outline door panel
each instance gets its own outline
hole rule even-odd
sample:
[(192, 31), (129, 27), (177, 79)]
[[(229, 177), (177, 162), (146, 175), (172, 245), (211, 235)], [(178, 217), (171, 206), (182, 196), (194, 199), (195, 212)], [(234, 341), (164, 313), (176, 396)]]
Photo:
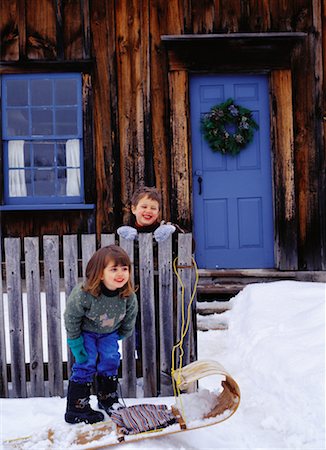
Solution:
[[(266, 76), (237, 75), (193, 75), (190, 80), (191, 122), (193, 161), (193, 183), (194, 229), (196, 244), (196, 259), (200, 268), (263, 268), (274, 267), (274, 257), (273, 253), (274, 241), (270, 147), (269, 103), (268, 98), (268, 81)], [(259, 130), (255, 132), (253, 141), (236, 156), (224, 155), (212, 151), (204, 139), (200, 129), (200, 119), (204, 114), (209, 112), (211, 107), (228, 99), (233, 98), (236, 103), (251, 110), (254, 118), (259, 125)]]

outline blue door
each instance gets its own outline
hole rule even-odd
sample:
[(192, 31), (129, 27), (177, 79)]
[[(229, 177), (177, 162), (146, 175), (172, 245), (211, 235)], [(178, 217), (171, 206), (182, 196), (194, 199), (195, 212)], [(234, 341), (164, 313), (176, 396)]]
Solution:
[[(266, 75), (193, 75), (190, 79), (190, 91), (193, 177), (194, 232), (196, 243), (196, 258), (199, 268), (274, 268), (274, 244), (270, 136), (269, 104), (268, 95), (268, 81)], [(200, 121), (202, 116), (210, 111), (211, 107), (224, 101), (231, 97), (236, 104), (251, 110), (259, 128), (255, 133), (253, 142), (248, 145), (236, 156), (224, 155), (212, 151), (204, 139), (200, 129)]]

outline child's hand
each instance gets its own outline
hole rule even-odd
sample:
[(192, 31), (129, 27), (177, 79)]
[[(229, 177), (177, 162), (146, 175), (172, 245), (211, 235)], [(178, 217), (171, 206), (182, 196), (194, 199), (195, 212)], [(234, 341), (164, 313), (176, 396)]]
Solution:
[(72, 339), (68, 338), (67, 341), (70, 348), (74, 356), (76, 361), (78, 364), (85, 363), (88, 359), (88, 355), (85, 349), (84, 344), (83, 338), (84, 337), (80, 336), (78, 338), (74, 339)]
[(154, 237), (157, 242), (162, 242), (166, 240), (169, 236), (175, 232), (176, 228), (176, 227), (170, 224), (162, 224), (164, 225), (160, 225), (154, 232)]
[(137, 235), (137, 230), (134, 228), (130, 226), (122, 226), (117, 229), (117, 234), (127, 240), (135, 240), (135, 239)]

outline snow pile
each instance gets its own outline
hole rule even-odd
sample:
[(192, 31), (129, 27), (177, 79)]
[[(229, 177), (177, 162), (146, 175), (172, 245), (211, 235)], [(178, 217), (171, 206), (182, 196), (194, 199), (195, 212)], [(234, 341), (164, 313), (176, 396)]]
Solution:
[[(241, 405), (231, 421), (237, 430), (241, 429), (247, 438), (250, 433), (250, 448), (260, 447), (264, 441), (266, 447), (289, 448), (316, 450), (325, 449), (325, 313), (326, 285), (322, 283), (307, 283), (291, 281), (281, 281), (272, 283), (249, 285), (232, 300), (233, 308), (223, 314), (229, 328), (227, 332), (214, 331), (201, 334), (199, 352), (202, 359), (218, 359), (238, 383), (241, 391)], [(215, 339), (215, 348), (207, 343)], [(247, 448), (246, 443), (241, 446), (239, 441), (239, 447)]]
[[(232, 300), (232, 310), (223, 313), (223, 321), (228, 322), (228, 331), (217, 330), (198, 333), (198, 357), (202, 360), (218, 360), (239, 384), (241, 395), (240, 405), (236, 413), (229, 419), (217, 425), (182, 433), (167, 435), (163, 432), (157, 438), (128, 443), (128, 450), (159, 449), (170, 450), (206, 450), (215, 448), (236, 450), (271, 449), (325, 450), (325, 313), (326, 285), (322, 283), (309, 283), (290, 281), (249, 285)], [(72, 450), (70, 432), (74, 434), (76, 425), (70, 426), (64, 423), (66, 399), (54, 398), (26, 399), (0, 399), (1, 414), (0, 441), (26, 435), (36, 435), (41, 428), (56, 426), (62, 443), (52, 450)], [(200, 389), (214, 391), (220, 384), (215, 376), (200, 379)], [(166, 403), (169, 407), (175, 398), (142, 399), (126, 399), (127, 405), (144, 402), (151, 403)], [(194, 402), (186, 406), (188, 416), (198, 415), (204, 404), (198, 405)], [(34, 445), (33, 450), (48, 450), (44, 441)], [(96, 398), (91, 396), (92, 407), (96, 409)]]
[(187, 425), (192, 421), (196, 420), (200, 420), (204, 418), (207, 414), (213, 410), (217, 403), (218, 396), (213, 392), (211, 392), (207, 389), (201, 389), (197, 392), (186, 394), (182, 394), (177, 398), (176, 407), (182, 415)]

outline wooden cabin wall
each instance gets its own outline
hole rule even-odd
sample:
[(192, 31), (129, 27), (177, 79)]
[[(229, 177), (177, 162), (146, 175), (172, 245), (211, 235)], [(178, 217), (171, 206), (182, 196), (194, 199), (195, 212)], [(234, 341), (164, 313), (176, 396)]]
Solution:
[[(88, 114), (84, 127), (88, 127), (88, 140), (86, 144), (87, 172), (94, 171), (87, 186), (86, 198), (89, 203), (96, 203), (93, 211), (11, 212), (2, 213), (2, 234), (14, 236), (36, 235), (45, 233), (102, 232), (112, 231), (129, 217), (129, 200), (134, 189), (141, 184), (154, 184), (161, 190), (163, 199), (163, 216), (190, 228), (192, 220), (191, 150), (189, 140), (189, 105), (187, 95), (181, 98), (175, 95), (174, 86), (180, 86), (184, 91), (187, 83), (184, 72), (168, 73), (167, 55), (160, 36), (168, 34), (263, 32), (287, 32), (302, 31), (309, 34), (304, 44), (294, 55), (292, 71), (292, 83), (294, 114), (294, 180), (297, 221), (296, 241), (298, 268), (314, 270), (325, 269), (325, 124), (322, 120), (325, 110), (324, 74), (325, 70), (325, 3), (320, 0), (296, 0), (276, 2), (241, 0), (66, 0), (0, 0), (1, 55), (0, 72), (60, 70), (64, 65), (83, 67), (82, 61), (91, 61), (89, 70), (84, 75), (84, 83), (88, 84), (88, 96), (84, 111)], [(37, 64), (48, 61), (49, 66)]]

